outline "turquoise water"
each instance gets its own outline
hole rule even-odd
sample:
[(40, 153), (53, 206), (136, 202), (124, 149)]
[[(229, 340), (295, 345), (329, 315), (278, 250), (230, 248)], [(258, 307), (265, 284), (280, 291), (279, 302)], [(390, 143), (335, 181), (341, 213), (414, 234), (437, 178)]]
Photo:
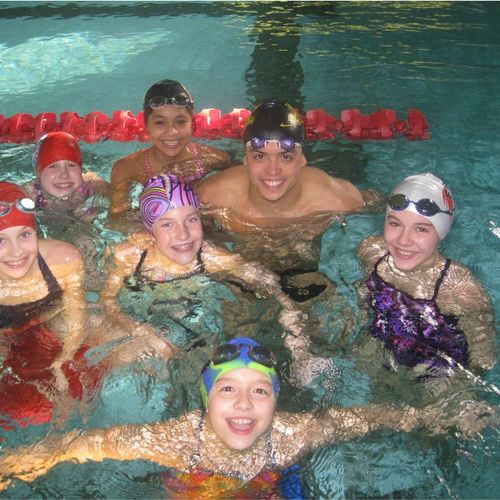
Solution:
[[(183, 81), (195, 95), (197, 109), (212, 107), (228, 112), (237, 107), (249, 107), (264, 98), (280, 97), (306, 109), (322, 107), (337, 117), (346, 108), (358, 108), (365, 114), (384, 108), (394, 109), (402, 119), (413, 106), (423, 111), (430, 125), (431, 140), (415, 142), (405, 140), (349, 142), (341, 138), (308, 145), (309, 163), (354, 182), (357, 186), (387, 192), (397, 181), (408, 175), (430, 170), (447, 181), (457, 204), (456, 221), (442, 251), (473, 269), (492, 296), (497, 320), (500, 316), (499, 220), (500, 150), (498, 139), (500, 56), (498, 32), (499, 2), (322, 2), (292, 3), (166, 2), (162, 3), (94, 2), (70, 3), (0, 2), (0, 114), (76, 111), (82, 115), (91, 111), (140, 110), (143, 94), (150, 84), (165, 77)], [(417, 432), (405, 437), (388, 431), (376, 433), (356, 442), (322, 449), (302, 462), (311, 497), (388, 497), (497, 498), (499, 434), (490, 428), (479, 438), (466, 441), (452, 434), (436, 439)], [(64, 465), (32, 485), (19, 483), (5, 494), (14, 497), (157, 497), (162, 495), (153, 479), (155, 467), (145, 463)], [(117, 374), (105, 382), (103, 404), (84, 422), (88, 426), (118, 422), (154, 420), (164, 415), (163, 400), (170, 386), (165, 377), (152, 380), (138, 368), (137, 373)], [(381, 230), (381, 213), (349, 217), (345, 231), (334, 225), (323, 237), (320, 268), (339, 285), (339, 293), (355, 309), (355, 298), (352, 285), (362, 274), (352, 252), (363, 237)], [(342, 370), (342, 383), (333, 388), (320, 382), (283, 404), (306, 408), (313, 404), (363, 402), (367, 384), (348, 352), (335, 350), (335, 343), (326, 350)], [(0, 145), (0, 167), (3, 178), (23, 182), (32, 178), (31, 163), (32, 144)], [(140, 147), (138, 143), (82, 144), (87, 167), (108, 179), (114, 160)], [(317, 304), (317, 311), (326, 326), (315, 332), (321, 346), (333, 313), (329, 304)], [(486, 374), (483, 398), (499, 403), (487, 388), (500, 385), (499, 367)], [(241, 159), (241, 145), (233, 140), (213, 141)], [(18, 441), (33, 439), (47, 429), (23, 430)]]

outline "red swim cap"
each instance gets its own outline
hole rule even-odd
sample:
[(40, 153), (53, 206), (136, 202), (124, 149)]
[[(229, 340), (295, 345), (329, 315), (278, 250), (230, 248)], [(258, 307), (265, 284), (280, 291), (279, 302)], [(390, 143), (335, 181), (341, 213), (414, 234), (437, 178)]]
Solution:
[(20, 187), (13, 183), (0, 181), (0, 202), (6, 202), (12, 204), (9, 212), (4, 215), (0, 215), (0, 231), (10, 227), (19, 226), (27, 226), (36, 229), (36, 221), (34, 213), (30, 213), (24, 212), (16, 207), (16, 201), (23, 198), (27, 198), (26, 194)]
[(55, 162), (62, 160), (72, 161), (82, 167), (82, 158), (79, 144), (72, 135), (61, 131), (49, 133), (40, 138), (36, 145), (33, 155), (33, 166), (38, 177), (47, 166)]

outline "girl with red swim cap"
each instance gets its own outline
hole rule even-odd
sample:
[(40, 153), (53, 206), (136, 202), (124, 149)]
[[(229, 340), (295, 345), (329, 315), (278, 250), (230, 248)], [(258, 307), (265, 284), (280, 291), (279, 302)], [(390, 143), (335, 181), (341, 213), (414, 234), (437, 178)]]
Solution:
[(35, 204), (19, 186), (9, 182), (0, 182), (0, 325), (2, 368), (0, 383), (0, 425), (8, 428), (16, 425), (41, 424), (51, 421), (55, 411), (54, 401), (47, 398), (46, 394), (64, 395), (68, 391), (74, 396), (81, 395), (82, 388), (77, 379), (71, 361), (81, 345), (83, 332), (84, 299), (82, 286), (83, 278), (83, 264), (81, 255), (74, 246), (65, 242), (47, 239), (39, 240), (36, 233)]
[(46, 210), (62, 209), (71, 211), (75, 216), (92, 220), (95, 216), (96, 208), (103, 204), (102, 197), (108, 196), (109, 184), (94, 173), (90, 172), (82, 173), (83, 159), (78, 141), (68, 133), (61, 131), (46, 133), (36, 144), (33, 156), (33, 166), (36, 176), (35, 181), (26, 187), (28, 192), (34, 199), (38, 208)]
[(206, 145), (193, 142), (192, 137), (194, 126), (194, 101), (192, 95), (185, 86), (175, 80), (162, 80), (151, 86), (145, 95), (143, 104), (145, 124), (151, 141), (151, 147), (138, 151), (118, 160), (113, 166), (111, 174), (111, 214), (118, 214), (130, 209), (129, 190), (133, 183), (144, 184), (149, 178), (162, 173), (175, 175), (184, 183), (190, 185), (215, 169), (221, 170), (227, 168), (231, 162), (229, 155), (222, 150)]
[(109, 203), (108, 197), (109, 184), (94, 173), (90, 172), (82, 173), (82, 155), (78, 141), (68, 133), (61, 131), (47, 133), (37, 141), (33, 155), (33, 167), (37, 178), (25, 188), (35, 202), (38, 213), (38, 221), (44, 236), (69, 242), (75, 245), (84, 257), (86, 273), (85, 278), (85, 289), (90, 290), (98, 290), (100, 286), (100, 278), (96, 272), (96, 263), (100, 257), (97, 250), (96, 242), (100, 236), (96, 227), (91, 223), (102, 212), (106, 210)]

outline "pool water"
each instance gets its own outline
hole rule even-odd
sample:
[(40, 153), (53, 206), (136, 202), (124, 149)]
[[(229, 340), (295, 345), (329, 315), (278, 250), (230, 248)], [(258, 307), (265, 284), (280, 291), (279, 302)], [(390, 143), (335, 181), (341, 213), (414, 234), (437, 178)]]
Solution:
[[(0, 2), (0, 114), (77, 111), (82, 116), (92, 111), (140, 110), (145, 90), (154, 82), (168, 77), (186, 83), (195, 97), (197, 110), (212, 107), (228, 112), (275, 96), (305, 109), (323, 108), (338, 117), (342, 109), (359, 108), (365, 115), (381, 108), (394, 109), (403, 120), (411, 107), (421, 109), (430, 124), (431, 140), (348, 141), (340, 137), (307, 144), (308, 162), (366, 189), (375, 188), (384, 193), (406, 175), (431, 171), (448, 182), (457, 206), (454, 228), (441, 246), (444, 253), (471, 268), (491, 294), (497, 320), (500, 316), (500, 268), (498, 264), (500, 229), (500, 147), (498, 137), (500, 58), (498, 27), (500, 4), (496, 2)], [(301, 461), (306, 491), (311, 498), (433, 497), (448, 498), (498, 498), (497, 476), (500, 440), (496, 429), (487, 429), (478, 437), (466, 440), (452, 432), (437, 438), (420, 431), (406, 435), (384, 430), (354, 441), (322, 448)], [(313, 304), (310, 330), (318, 352), (332, 360), (337, 376), (315, 380), (310, 386), (293, 393), (289, 385), (280, 406), (297, 411), (330, 404), (348, 405), (368, 402), (372, 393), (391, 399), (382, 387), (373, 387), (368, 376), (360, 368), (352, 349), (364, 333), (353, 284), (363, 276), (353, 252), (365, 235), (381, 233), (383, 213), (379, 212), (348, 216), (346, 228), (334, 223), (322, 236), (319, 269), (338, 285), (334, 295)], [(161, 363), (115, 372), (106, 380), (95, 410), (65, 423), (64, 429), (158, 420), (198, 405), (195, 377), (191, 375), (178, 399), (172, 397), (172, 383), (182, 380), (183, 363), (175, 361), (167, 370)], [(17, 482), (4, 493), (5, 498), (113, 498), (162, 497), (157, 478), (158, 467), (147, 462), (106, 462), (102, 464), (63, 464), (32, 484)], [(138, 143), (106, 142), (82, 145), (86, 167), (109, 180), (112, 162), (142, 146)], [(24, 183), (32, 179), (32, 144), (0, 144), (1, 179)], [(497, 405), (500, 374), (498, 365), (481, 380), (480, 396)], [(8, 445), (31, 442), (56, 428), (38, 427), (5, 434)], [(240, 142), (227, 139), (210, 142), (241, 159), (242, 150)], [(266, 316), (265, 306), (258, 306), (266, 328), (274, 333), (275, 316)], [(286, 366), (286, 355), (278, 337), (271, 341)], [(175, 403), (166, 409), (165, 400)]]

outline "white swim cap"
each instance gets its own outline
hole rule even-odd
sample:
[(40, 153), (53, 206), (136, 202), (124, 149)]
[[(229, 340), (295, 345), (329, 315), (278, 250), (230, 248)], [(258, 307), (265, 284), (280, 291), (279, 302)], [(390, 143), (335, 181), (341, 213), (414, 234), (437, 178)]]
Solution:
[(426, 173), (407, 177), (392, 190), (388, 200), (387, 213), (391, 211), (409, 211), (422, 216), (429, 220), (435, 228), (441, 241), (448, 234), (453, 220), (454, 202), (451, 194), (445, 183), (431, 173)]

